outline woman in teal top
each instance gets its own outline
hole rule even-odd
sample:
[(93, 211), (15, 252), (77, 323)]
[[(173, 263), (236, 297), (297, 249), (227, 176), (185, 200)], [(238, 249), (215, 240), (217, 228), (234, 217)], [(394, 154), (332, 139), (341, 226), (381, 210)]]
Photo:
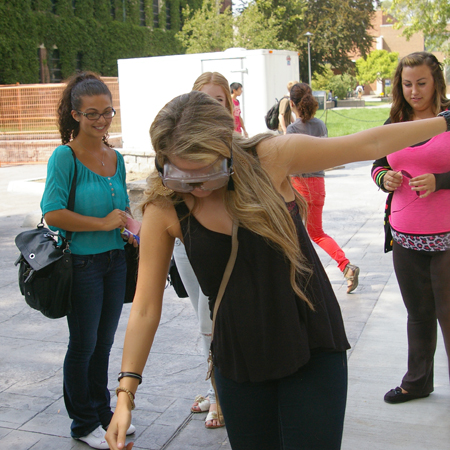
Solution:
[[(72, 310), (67, 317), (70, 335), (68, 348), (64, 363), (64, 398), (67, 411), (72, 420), (71, 435), (96, 449), (109, 449), (104, 436), (112, 416), (108, 386), (108, 367), (110, 350), (113, 343), (124, 300), (126, 281), (125, 243), (120, 234), (120, 228), (126, 225), (129, 202), (126, 187), (124, 162), (122, 156), (111, 148), (107, 140), (107, 133), (115, 114), (110, 91), (97, 75), (87, 72), (78, 74), (70, 79), (62, 95), (58, 111), (58, 122), (63, 145), (56, 148), (48, 163), (46, 186), (41, 203), (41, 208), (48, 226), (64, 235), (68, 231), (73, 232), (70, 247), (73, 257), (73, 273)], [(68, 198), (76, 164), (77, 170), (75, 203), (74, 212), (67, 209)], [(136, 429), (131, 425), (127, 433), (132, 434)]]

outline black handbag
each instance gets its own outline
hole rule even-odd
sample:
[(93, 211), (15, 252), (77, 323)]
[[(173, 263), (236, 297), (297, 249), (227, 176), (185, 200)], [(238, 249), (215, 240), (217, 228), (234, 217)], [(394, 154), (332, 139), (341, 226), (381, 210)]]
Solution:
[[(48, 318), (56, 319), (66, 316), (71, 310), (72, 278), (72, 257), (69, 246), (72, 234), (68, 231), (65, 238), (43, 226), (43, 216), (36, 229), (23, 232), (16, 236), (15, 243), (21, 253), (14, 265), (19, 265), (18, 281), (21, 293), (25, 296), (25, 300), (29, 306), (39, 311)], [(77, 171), (75, 154), (73, 153), (75, 169), (70, 192), (67, 209), (74, 210)]]
[(134, 297), (136, 288), (137, 281), (138, 269), (139, 247), (135, 247), (131, 244), (127, 243), (124, 248), (125, 252), (127, 270), (126, 279), (126, 287), (124, 303), (129, 303), (133, 302)]
[(177, 268), (174, 258), (172, 257), (170, 263), (168, 275), (167, 279), (169, 283), (174, 289), (176, 293), (179, 298), (185, 298), (189, 297), (189, 296), (185, 288)]

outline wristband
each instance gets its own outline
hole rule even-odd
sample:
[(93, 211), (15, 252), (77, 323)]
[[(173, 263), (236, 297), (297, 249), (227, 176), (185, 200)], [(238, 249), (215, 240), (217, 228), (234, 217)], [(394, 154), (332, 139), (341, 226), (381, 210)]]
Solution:
[(445, 118), (447, 126), (447, 132), (450, 131), (450, 110), (446, 110), (439, 113), (438, 116), (441, 116)]
[(142, 376), (136, 373), (130, 372), (120, 372), (118, 375), (118, 381), (120, 382), (121, 379), (125, 377), (129, 377), (138, 379), (139, 381), (139, 386), (142, 382)]
[(127, 394), (131, 403), (132, 407), (131, 409), (133, 410), (135, 409), (135, 405), (134, 401), (135, 397), (133, 393), (129, 390), (127, 388), (121, 387), (120, 386), (116, 388), (115, 391), (117, 397), (120, 392), (123, 392)]

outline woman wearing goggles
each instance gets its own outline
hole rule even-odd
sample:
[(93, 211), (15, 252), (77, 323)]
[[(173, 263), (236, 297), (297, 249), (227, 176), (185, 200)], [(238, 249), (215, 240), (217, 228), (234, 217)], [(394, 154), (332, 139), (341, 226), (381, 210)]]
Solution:
[[(279, 136), (264, 133), (247, 140), (234, 133), (234, 118), (215, 100), (199, 91), (177, 97), (167, 104), (154, 120), (149, 133), (159, 167), (170, 164), (182, 171), (208, 171), (217, 158), (233, 158), (232, 181), (215, 190), (203, 191), (194, 184), (207, 180), (189, 177), (195, 187), (189, 194), (169, 189), (157, 171), (150, 175), (144, 208), (139, 269), (145, 276), (139, 278), (126, 334), (121, 370), (142, 373), (158, 326), (166, 278), (175, 238), (183, 240), (191, 263), (202, 289), (213, 308), (230, 254), (233, 224), (238, 223), (239, 246), (235, 263), (216, 316), (212, 346), (215, 380), (231, 446), (235, 450), (251, 449), (268, 450), (298, 448), (337, 450), (341, 445), (347, 390), (347, 340), (339, 306), (331, 285), (303, 224), (304, 203), (291, 186), (288, 176), (293, 173), (308, 173), (351, 162), (374, 159), (447, 131), (447, 122), (443, 117), (381, 127), (345, 137), (324, 139), (298, 134)], [(123, 448), (133, 405), (126, 391), (119, 393), (116, 410), (106, 436), (111, 449), (118, 450)], [(120, 380), (120, 387), (135, 395), (139, 380), (127, 377)]]
[[(177, 192), (192, 193), (195, 197), (208, 196), (210, 191), (219, 189), (228, 183), (229, 175), (232, 170), (232, 158), (217, 158), (216, 162), (212, 160), (209, 166), (200, 170), (182, 170), (169, 162), (163, 169), (158, 168), (164, 185)], [(176, 238), (173, 253), (173, 257), (177, 270), (198, 318), (199, 329), (205, 360), (208, 360), (212, 331), (212, 324), (207, 297), (203, 293), (190, 263), (183, 242)], [(233, 103), (226, 78), (218, 72), (205, 72), (198, 77), (194, 83), (192, 90), (206, 93), (217, 101), (228, 111), (233, 115)], [(214, 390), (209, 380), (209, 388), (205, 396), (197, 394), (191, 408), (191, 412), (196, 413), (208, 412), (205, 421), (205, 428), (212, 429), (224, 426), (219, 420), (217, 413), (217, 408)], [(191, 177), (197, 177), (196, 181)]]

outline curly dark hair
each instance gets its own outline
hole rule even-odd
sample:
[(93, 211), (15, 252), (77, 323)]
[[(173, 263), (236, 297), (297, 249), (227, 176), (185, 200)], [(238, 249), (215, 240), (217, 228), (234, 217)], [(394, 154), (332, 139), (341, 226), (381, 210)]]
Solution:
[(392, 93), (393, 97), (393, 102), (390, 114), (390, 118), (392, 123), (404, 121), (409, 121), (413, 119), (414, 113), (413, 109), (405, 99), (403, 94), (402, 83), (402, 74), (404, 67), (415, 67), (425, 65), (429, 67), (434, 80), (435, 87), (434, 104), (434, 112), (436, 115), (450, 106), (450, 101), (446, 96), (446, 86), (442, 64), (438, 60), (434, 55), (428, 52), (414, 52), (402, 58), (397, 67), (394, 77)]
[[(87, 71), (78, 73), (72, 76), (66, 81), (67, 85), (62, 94), (57, 111), (58, 117), (58, 125), (61, 138), (62, 144), (66, 144), (75, 138), (79, 132), (79, 124), (72, 116), (71, 111), (76, 110), (78, 111), (81, 107), (83, 96), (108, 95), (112, 101), (112, 95), (109, 89), (96, 73)], [(106, 145), (110, 146), (108, 142), (108, 134), (104, 135), (103, 140)]]
[(303, 123), (305, 123), (314, 117), (317, 110), (319, 106), (317, 100), (313, 97), (311, 88), (308, 84), (304, 83), (297, 83), (292, 86), (290, 93), (290, 99), (294, 104), (299, 113), (299, 115)]

